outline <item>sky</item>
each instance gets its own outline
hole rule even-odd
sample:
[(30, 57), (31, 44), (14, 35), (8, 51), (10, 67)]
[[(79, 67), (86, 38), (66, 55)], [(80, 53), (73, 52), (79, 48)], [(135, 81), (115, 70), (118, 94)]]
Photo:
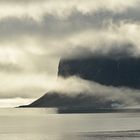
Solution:
[[(115, 43), (115, 49), (130, 51), (128, 52), (135, 57), (140, 57), (140, 51), (140, 1), (138, 0), (73, 0), (67, 1), (69, 0), (0, 0), (0, 80), (1, 78), (0, 87), (0, 107), (10, 107), (29, 103), (41, 96), (52, 88), (59, 88), (56, 83), (59, 59), (65, 57), (65, 58), (82, 57), (89, 54), (84, 51), (89, 51), (94, 54), (98, 51), (102, 54), (108, 54), (114, 47)], [(67, 86), (67, 82), (72, 80), (70, 79), (64, 80), (63, 78), (59, 80)], [(78, 79), (73, 78), (74, 83), (76, 83)], [(130, 89), (125, 89), (126, 92)], [(83, 88), (83, 85), (79, 86)], [(112, 90), (108, 87), (111, 92)], [(137, 91), (136, 92), (136, 98), (137, 96)]]

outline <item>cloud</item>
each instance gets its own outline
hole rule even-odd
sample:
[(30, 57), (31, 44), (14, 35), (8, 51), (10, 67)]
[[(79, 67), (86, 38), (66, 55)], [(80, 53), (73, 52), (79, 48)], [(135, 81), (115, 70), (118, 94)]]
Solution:
[(140, 25), (137, 23), (125, 23), (115, 24), (111, 22), (105, 27), (100, 30), (94, 29), (88, 30), (84, 30), (59, 38), (52, 36), (48, 38), (31, 36), (20, 37), (15, 40), (0, 43), (0, 76), (2, 80), (0, 90), (0, 97), (4, 98), (15, 97), (36, 97), (36, 98), (40, 96), (44, 93), (51, 88), (57, 74), (57, 68), (60, 57), (83, 57), (83, 53), (85, 56), (89, 55), (101, 54), (110, 55), (117, 52), (128, 51), (128, 55), (139, 56), (139, 48), (140, 44), (139, 39), (139, 31)]
[(21, 105), (22, 104), (28, 104), (34, 101), (35, 99), (30, 98), (32, 99), (28, 98), (11, 98), (7, 99), (0, 99), (0, 107), (5, 107), (3, 108), (8, 107), (17, 107)]
[(115, 13), (120, 13), (126, 10), (131, 7), (136, 7), (139, 3), (139, 1), (137, 0), (130, 0), (127, 2), (125, 2), (121, 0), (109, 0), (103, 1), (99, 0), (89, 1), (88, 2), (83, 0), (70, 0), (72, 1), (62, 0), (52, 1), (48, 0), (34, 1), (30, 0), (22, 1), (13, 0), (9, 1), (10, 0), (4, 0), (6, 1), (1, 0), (0, 3), (0, 11), (1, 15), (0, 18), (11, 17), (11, 16), (15, 17), (19, 17), (19, 18), (28, 16), (36, 20), (40, 20), (44, 15), (44, 14), (48, 14), (54, 16), (56, 16), (60, 18), (65, 18), (70, 15), (71, 15), (74, 10), (76, 10), (82, 13), (82, 14), (86, 14), (95, 13), (100, 10), (104, 9), (108, 11), (111, 11)]
[[(100, 0), (89, 1), (81, 0), (73, 0), (69, 1), (65, 0), (59, 0), (55, 1), (45, 0), (37, 1), (39, 0), (0, 0), (0, 76), (1, 80), (0, 93), (0, 98), (18, 97), (29, 98), (36, 97), (36, 98), (40, 96), (52, 87), (56, 78), (59, 59), (64, 57), (71, 58), (98, 54), (109, 55), (119, 53), (131, 55), (135, 57), (140, 57), (140, 47), (139, 35), (140, 25), (139, 8), (140, 4), (139, 0), (131, 0), (127, 1), (119, 0), (108, 0), (104, 1)], [(117, 92), (122, 92), (122, 90), (112, 88)], [(80, 80), (81, 84), (84, 82)]]
[(63, 55), (73, 57), (74, 55), (79, 56), (81, 52), (82, 55), (85, 54), (85, 49), (88, 53), (90, 50), (91, 54), (99, 53), (103, 54), (107, 54), (110, 53), (110, 50), (115, 49), (113, 48), (120, 50), (126, 48), (126, 51), (130, 49), (130, 54), (134, 56), (139, 56), (139, 48), (140, 44), (139, 39), (139, 31), (140, 25), (138, 24), (132, 23), (128, 23), (120, 22), (122, 23), (118, 24), (111, 23), (105, 28), (101, 30), (96, 30), (92, 29), (79, 32), (74, 34), (67, 37), (63, 37), (62, 39), (56, 39), (52, 42), (48, 40), (48, 42), (49, 46), (53, 46), (53, 48), (57, 48), (59, 47), (59, 50), (57, 51), (54, 50), (54, 53), (60, 53), (63, 57)]
[[(54, 19), (56, 20), (45, 21), (39, 24), (35, 22), (31, 23), (30, 22), (26, 24), (26, 20), (21, 22), (16, 19), (13, 23), (11, 19), (10, 18), (8, 21), (4, 21), (4, 23), (0, 22), (1, 26), (0, 38), (1, 42), (0, 47), (14, 47), (15, 50), (21, 52), (18, 50), (20, 50), (33, 53), (42, 54), (47, 53), (47, 55), (59, 54), (59, 56), (64, 53), (68, 51), (65, 50), (71, 50), (74, 48), (78, 48), (78, 50), (83, 48), (89, 49), (94, 52), (96, 49), (108, 51), (108, 49), (112, 47), (115, 43), (117, 47), (121, 47), (121, 45), (128, 44), (132, 44), (132, 46), (135, 46), (138, 50), (139, 48), (139, 33), (140, 23), (120, 21), (119, 23), (110, 20), (103, 23), (102, 28), (96, 28), (92, 22), (91, 20), (85, 29), (84, 26), (87, 23), (86, 20), (82, 23), (79, 20), (79, 24), (72, 28), (72, 22), (68, 20), (69, 21), (61, 21)], [(13, 28), (15, 24), (17, 28)], [(101, 48), (104, 47), (104, 49)], [(76, 24), (75, 22), (74, 25)]]
[(124, 87), (121, 87), (105, 86), (92, 81), (93, 82), (89, 81), (79, 78), (81, 77), (72, 76), (74, 77), (65, 78), (59, 77), (57, 82), (54, 85), (52, 91), (59, 93), (63, 95), (64, 94), (71, 96), (75, 96), (81, 93), (89, 95), (94, 95), (92, 96), (98, 97), (103, 100), (105, 101), (106, 100), (119, 101), (123, 103), (123, 104), (128, 106), (129, 105), (136, 105), (140, 104), (139, 100), (140, 98), (140, 90), (136, 90)]
[(47, 91), (52, 88), (53, 85), (56, 78), (55, 76), (47, 75), (47, 73), (29, 73), (14, 73), (0, 72), (0, 76), (2, 80), (3, 79), (1, 82), (0, 89), (0, 97), (4, 99), (5, 98), (13, 98), (17, 97), (28, 98), (36, 98), (40, 96)]

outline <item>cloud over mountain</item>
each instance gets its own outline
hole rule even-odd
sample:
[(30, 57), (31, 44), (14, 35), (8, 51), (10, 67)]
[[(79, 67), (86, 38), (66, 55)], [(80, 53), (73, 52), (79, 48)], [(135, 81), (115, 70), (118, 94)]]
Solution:
[[(0, 0), (0, 75), (1, 79), (0, 97), (4, 98), (15, 97), (37, 97), (42, 95), (44, 91), (49, 90), (53, 85), (56, 79), (58, 63), (60, 58), (85, 57), (89, 55), (117, 55), (117, 52), (135, 57), (140, 57), (140, 43), (139, 39), (140, 21), (139, 10), (140, 4), (140, 0), (131, 0), (127, 1), (119, 0), (104, 0), (106, 1), (98, 0), (91, 1), (79, 0), (73, 0), (69, 1), (65, 0), (24, 0), (21, 1), (17, 0)], [(6, 90), (5, 86), (9, 87)], [(28, 91), (25, 93), (22, 91)]]

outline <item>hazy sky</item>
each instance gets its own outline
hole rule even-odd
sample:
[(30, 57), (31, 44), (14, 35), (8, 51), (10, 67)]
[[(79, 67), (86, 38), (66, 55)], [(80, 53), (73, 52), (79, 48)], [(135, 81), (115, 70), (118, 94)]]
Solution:
[[(27, 99), (26, 103), (31, 101), (31, 99), (37, 98), (44, 94), (48, 89), (53, 88), (56, 78), (57, 68), (60, 57), (69, 57), (82, 56), (83, 50), (87, 50), (93, 53), (96, 51), (107, 54), (113, 47), (114, 50), (114, 43), (117, 49), (127, 49), (133, 56), (139, 57), (140, 53), (140, 0), (68, 0), (0, 0), (0, 80), (1, 78), (0, 87), (0, 106), (11, 106), (25, 102)], [(11, 104), (9, 105), (9, 100), (13, 100), (16, 102), (11, 101)], [(129, 45), (129, 48), (125, 47)], [(71, 51), (74, 49), (74, 53)]]

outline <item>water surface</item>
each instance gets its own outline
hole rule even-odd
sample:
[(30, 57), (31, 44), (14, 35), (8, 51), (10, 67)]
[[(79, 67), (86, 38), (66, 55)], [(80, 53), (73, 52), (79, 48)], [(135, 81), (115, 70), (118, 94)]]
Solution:
[(56, 114), (56, 110), (50, 109), (34, 109), (36, 108), (31, 109), (17, 108), (10, 109), (6, 108), (8, 109), (0, 109), (0, 138), (3, 140), (59, 140), (113, 140), (139, 140), (140, 138), (140, 113), (110, 113), (78, 114)]

